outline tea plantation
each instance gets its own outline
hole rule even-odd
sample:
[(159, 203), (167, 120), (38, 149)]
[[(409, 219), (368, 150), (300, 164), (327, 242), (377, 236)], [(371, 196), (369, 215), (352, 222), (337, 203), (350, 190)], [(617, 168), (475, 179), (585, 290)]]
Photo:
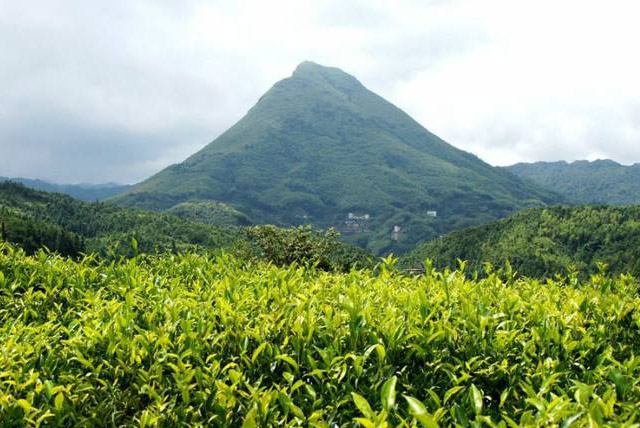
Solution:
[(245, 261), (224, 255), (171, 254), (106, 261), (89, 256), (74, 261), (40, 251), (32, 256), (4, 244), (0, 248), (0, 425), (8, 427), (39, 426), (116, 427), (267, 427), (271, 426), (346, 427), (427, 427), (464, 426), (511, 427), (562, 426), (566, 427), (637, 426), (640, 416), (640, 284), (630, 276), (609, 277), (598, 273), (583, 281), (576, 276), (543, 281), (517, 278), (508, 270), (489, 272), (483, 279), (472, 280), (461, 271), (436, 272), (428, 266), (424, 276), (405, 276), (395, 271), (393, 260), (387, 259), (377, 269), (332, 273), (294, 264), (281, 268), (264, 261)]

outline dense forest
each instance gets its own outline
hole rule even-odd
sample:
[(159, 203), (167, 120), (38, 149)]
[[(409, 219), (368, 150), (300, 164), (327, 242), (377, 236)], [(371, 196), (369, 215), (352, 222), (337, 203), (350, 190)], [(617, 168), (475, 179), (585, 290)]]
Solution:
[[(315, 231), (305, 227), (282, 229), (266, 225), (243, 227), (227, 224), (204, 224), (209, 223), (225, 223), (212, 218), (214, 210), (206, 210), (206, 216), (197, 221), (192, 217), (202, 210), (185, 210), (188, 219), (169, 214), (124, 208), (105, 202), (87, 203), (61, 194), (40, 192), (12, 182), (0, 182), (0, 220), (4, 226), (3, 236), (5, 240), (19, 245), (31, 254), (42, 246), (66, 256), (77, 257), (82, 253), (93, 253), (102, 257), (124, 256), (129, 257), (141, 253), (179, 252), (199, 248), (205, 251), (223, 250), (245, 257), (259, 257), (279, 263), (314, 263), (325, 269), (348, 269), (352, 266), (370, 266), (375, 260), (361, 249), (340, 242), (336, 233)], [(221, 219), (232, 219), (235, 223), (238, 218), (233, 211), (223, 210)]]
[(165, 211), (166, 213), (191, 220), (197, 222), (213, 225), (248, 225), (252, 223), (247, 216), (226, 204), (213, 201), (197, 201), (195, 202), (186, 202), (178, 204)]
[[(176, 215), (125, 208), (104, 202), (90, 203), (75, 200), (65, 195), (39, 192), (15, 183), (0, 183), (0, 216), (5, 240), (19, 245), (31, 254), (43, 247), (67, 256), (79, 257), (81, 253), (94, 253), (102, 257), (124, 256), (131, 257), (137, 253), (181, 252), (198, 248), (207, 251), (224, 251), (242, 257), (260, 257), (281, 265), (293, 262), (310, 263), (325, 269), (347, 270), (352, 267), (373, 267), (379, 259), (352, 245), (340, 243), (338, 233), (317, 231), (308, 226), (286, 229), (268, 225), (238, 226), (247, 223), (248, 219), (230, 207), (214, 203), (185, 203), (175, 210)], [(400, 254), (399, 267), (403, 269), (422, 269), (426, 260), (430, 258), (436, 267), (455, 269), (464, 260), (469, 274), (486, 272), (485, 263), (505, 268), (507, 260), (513, 269), (522, 275), (539, 278), (574, 272), (584, 275), (594, 273), (604, 266), (610, 273), (630, 273), (640, 276), (640, 207), (587, 206), (583, 207), (553, 207), (524, 210), (499, 221), (457, 231), (437, 239), (420, 244), (407, 254)]]
[(583, 274), (595, 273), (606, 264), (607, 272), (640, 275), (640, 207), (585, 206), (581, 207), (555, 207), (525, 210), (512, 215), (505, 219), (480, 226), (457, 231), (432, 241), (421, 244), (400, 259), (400, 265), (404, 267), (420, 267), (429, 258), (436, 267), (456, 269), (460, 260), (467, 261), (468, 272), (484, 272), (486, 263), (503, 267), (509, 262), (512, 268), (521, 274), (532, 277), (546, 277), (576, 271)]
[(521, 163), (505, 168), (518, 176), (562, 194), (570, 201), (580, 204), (640, 205), (640, 164), (630, 165), (623, 165), (611, 160), (595, 160), (597, 161), (552, 162)]

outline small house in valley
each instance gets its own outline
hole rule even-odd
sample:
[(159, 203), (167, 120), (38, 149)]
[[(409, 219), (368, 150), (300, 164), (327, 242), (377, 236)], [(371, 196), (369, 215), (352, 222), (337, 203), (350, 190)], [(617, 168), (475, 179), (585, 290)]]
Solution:
[(350, 212), (347, 216), (347, 218), (344, 223), (344, 231), (347, 233), (356, 233), (365, 231), (369, 229), (369, 222), (371, 218), (371, 214), (367, 213), (360, 215)]
[(402, 232), (402, 227), (398, 225), (394, 225), (392, 232), (391, 239), (395, 241), (397, 241), (400, 239)]

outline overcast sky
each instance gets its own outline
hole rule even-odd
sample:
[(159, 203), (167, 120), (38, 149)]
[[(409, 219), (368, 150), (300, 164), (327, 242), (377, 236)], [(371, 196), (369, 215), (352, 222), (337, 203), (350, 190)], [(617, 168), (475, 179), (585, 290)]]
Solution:
[(303, 59), (338, 67), (358, 78), (363, 84), (400, 107), (429, 129), (455, 146), (471, 152), (495, 166), (524, 161), (610, 158), (626, 164), (640, 162), (640, 23), (640, 3), (636, 1), (543, 0), (323, 1), (225, 1), (113, 0), (102, 2), (79, 0), (52, 0), (30, 1), (0, 0), (0, 175), (47, 179), (58, 182), (136, 182), (189, 156), (238, 120), (274, 82), (289, 76)]

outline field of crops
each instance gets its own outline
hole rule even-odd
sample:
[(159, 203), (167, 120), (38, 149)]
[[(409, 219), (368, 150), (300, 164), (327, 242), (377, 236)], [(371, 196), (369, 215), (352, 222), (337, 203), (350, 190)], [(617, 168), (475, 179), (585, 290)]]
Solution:
[(432, 272), (416, 277), (396, 274), (390, 260), (378, 271), (353, 271), (342, 275), (294, 266), (279, 268), (269, 264), (193, 254), (141, 257), (109, 264), (91, 258), (75, 261), (41, 253), (31, 257), (6, 246), (0, 248), (0, 425), (9, 427), (32, 426), (220, 426), (243, 427), (292, 426), (332, 427), (451, 426), (636, 426), (640, 419), (640, 284), (632, 278), (596, 275), (584, 283), (572, 278), (544, 282), (516, 279), (508, 272), (493, 273), (480, 280), (469, 280), (460, 272)]

